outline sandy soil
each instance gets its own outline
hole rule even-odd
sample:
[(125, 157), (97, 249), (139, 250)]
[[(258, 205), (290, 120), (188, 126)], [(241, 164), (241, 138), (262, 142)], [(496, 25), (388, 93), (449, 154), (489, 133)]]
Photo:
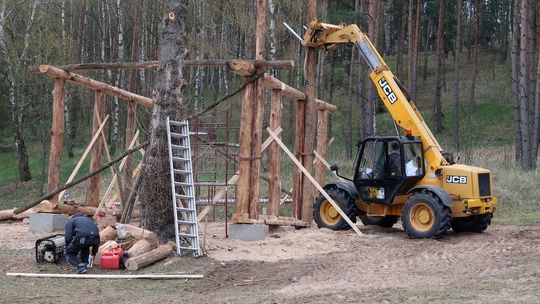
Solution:
[[(158, 289), (158, 293), (125, 284), (121, 287), (134, 290), (123, 302), (134, 299), (138, 302), (155, 299), (164, 303), (175, 302), (185, 296), (192, 303), (229, 303), (233, 302), (256, 303), (411, 303), (426, 302), (449, 303), (504, 303), (509, 302), (540, 303), (540, 226), (492, 226), (483, 234), (457, 234), (450, 231), (443, 240), (412, 240), (399, 228), (387, 229), (369, 226), (358, 226), (367, 237), (360, 237), (351, 231), (334, 231), (312, 228), (298, 230), (290, 229), (272, 232), (265, 240), (252, 242), (225, 239), (223, 223), (209, 223), (207, 229), (208, 257), (195, 260), (188, 258), (170, 258), (166, 261), (148, 268), (147, 272), (203, 272), (205, 276), (204, 280), (187, 282), (181, 287), (173, 282), (143, 283)], [(34, 266), (31, 262), (34, 241), (41, 236), (27, 232), (27, 224), (0, 224), (0, 272), (17, 271), (71, 271), (62, 265), (59, 270), (49, 265)], [(109, 285), (100, 287), (103, 299), (114, 298), (109, 290)], [(18, 259), (9, 259), (7, 253), (24, 252)], [(17, 296), (17, 290), (8, 290), (8, 294)], [(23, 288), (28, 284), (21, 281), (18, 286)], [(171, 296), (180, 290), (182, 295)], [(20, 301), (29, 299), (26, 294)], [(8, 281), (0, 279), (0, 284)]]

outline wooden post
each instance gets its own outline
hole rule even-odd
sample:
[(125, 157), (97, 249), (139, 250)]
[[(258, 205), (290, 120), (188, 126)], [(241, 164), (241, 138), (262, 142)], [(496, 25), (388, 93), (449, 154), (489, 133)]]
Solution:
[[(317, 119), (317, 147), (316, 152), (322, 157), (320, 158), (326, 159), (328, 148), (327, 128), (328, 112), (323, 109), (319, 109)], [(325, 181), (325, 173), (327, 169), (325, 164), (321, 161), (315, 163), (315, 179), (320, 185), (324, 185)]]
[[(268, 201), (267, 215), (279, 216), (280, 195), (281, 191), (280, 176), (280, 146), (274, 142), (270, 144), (269, 151), (269, 172), (268, 195), (269, 203)], [(281, 90), (272, 90), (270, 121), (270, 128), (275, 132), (280, 127), (281, 119)]]
[[(86, 198), (86, 204), (89, 206), (96, 207), (99, 205), (100, 197), (101, 175), (97, 174), (89, 179), (88, 188)], [(99, 136), (100, 128), (100, 117), (103, 115), (106, 95), (103, 91), (95, 91), (95, 97), (93, 121), (93, 134)], [(97, 140), (94, 144), (92, 151), (89, 172), (92, 172), (98, 169), (102, 166), (102, 152), (103, 146), (102, 141)]]
[[(305, 70), (305, 91), (306, 97), (304, 121), (304, 139), (302, 164), (307, 171), (311, 173), (313, 170), (313, 157), (315, 128), (314, 124), (316, 123), (315, 118), (316, 113), (315, 109), (316, 87), (316, 76), (318, 57), (316, 48), (308, 48), (306, 53)], [(302, 177), (302, 205), (301, 220), (311, 224), (313, 217), (313, 204), (315, 192), (314, 186), (307, 178)], [(308, 0), (308, 10), (307, 23), (316, 17), (316, 0)]]
[[(60, 172), (61, 160), (64, 142), (64, 106), (65, 88), (66, 80), (57, 78), (55, 81), (55, 87), (53, 93), (52, 125), (51, 130), (51, 140), (48, 169), (48, 193), (58, 188), (60, 177)], [(50, 202), (57, 203), (58, 201), (58, 194), (50, 198)]]
[(250, 180), (252, 147), (251, 142), (251, 135), (254, 105), (254, 82), (246, 86), (243, 92), (241, 109), (239, 143), (239, 184), (236, 205), (236, 213), (233, 217), (233, 221), (240, 219), (248, 218), (249, 202), (249, 190)]
[(263, 125), (264, 111), (264, 88), (262, 84), (263, 83), (261, 77), (255, 82), (253, 83), (255, 94), (253, 119), (251, 139), (252, 148), (250, 180), (249, 187), (250, 194), (249, 203), (249, 219), (258, 219), (259, 215), (258, 205), (259, 207), (260, 183), (261, 157), (262, 152), (261, 150)]
[[(125, 141), (126, 149), (129, 149), (129, 146), (133, 139), (135, 133), (136, 125), (136, 104), (130, 101), (127, 103), (127, 107), (126, 128)], [(124, 185), (124, 189), (127, 194), (132, 189), (133, 179), (132, 174), (133, 176), (133, 165), (132, 156), (130, 155), (125, 158)], [(123, 201), (121, 202), (124, 204), (127, 202)]]
[[(297, 103), (296, 115), (295, 134), (295, 152), (297, 160), (303, 163), (303, 159), (302, 154), (304, 150), (304, 139), (305, 131), (304, 126), (305, 106), (306, 102), (302, 100)], [(302, 196), (303, 195), (302, 188), (302, 173), (300, 169), (295, 167), (293, 172), (292, 211), (292, 216), (298, 219), (302, 219), (302, 205), (303, 201)]]

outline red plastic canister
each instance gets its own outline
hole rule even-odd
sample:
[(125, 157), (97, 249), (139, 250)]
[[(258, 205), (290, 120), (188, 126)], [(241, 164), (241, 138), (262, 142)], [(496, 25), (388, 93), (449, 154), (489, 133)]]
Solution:
[(120, 265), (120, 261), (122, 256), (123, 250), (119, 247), (117, 248), (112, 248), (102, 253), (100, 260), (100, 265), (101, 269), (119, 269)]

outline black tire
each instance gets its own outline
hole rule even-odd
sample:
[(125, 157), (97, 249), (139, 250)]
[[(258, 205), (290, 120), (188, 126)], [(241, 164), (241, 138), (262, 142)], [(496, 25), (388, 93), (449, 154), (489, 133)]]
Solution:
[[(328, 228), (334, 230), (343, 230), (350, 229), (348, 224), (337, 212), (326, 198), (321, 194), (316, 200), (313, 213), (315, 222), (319, 228)], [(326, 190), (326, 191), (330, 197), (334, 200), (353, 223), (356, 222), (357, 211), (352, 199), (347, 192), (336, 187), (332, 187)]]
[(360, 215), (359, 217), (363, 224), (366, 225), (376, 225), (382, 227), (389, 228), (393, 227), (394, 224), (396, 224), (399, 218), (398, 216), (394, 216), (390, 215), (381, 217), (376, 217), (365, 215)]
[(403, 227), (407, 233), (412, 238), (427, 238), (440, 239), (445, 235), (450, 227), (451, 217), (450, 209), (442, 204), (438, 198), (433, 194), (428, 192), (426, 193), (415, 193), (407, 200), (402, 211), (402, 221)]
[(485, 231), (491, 223), (492, 213), (478, 215), (474, 216), (470, 216), (465, 218), (454, 218), (452, 221), (452, 228), (456, 233), (467, 232), (481, 233)]

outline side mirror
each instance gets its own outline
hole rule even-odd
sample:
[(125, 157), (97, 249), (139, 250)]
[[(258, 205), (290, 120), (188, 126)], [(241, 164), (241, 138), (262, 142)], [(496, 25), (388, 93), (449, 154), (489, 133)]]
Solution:
[(337, 164), (334, 164), (330, 166), (330, 170), (334, 172), (335, 171), (337, 173), (339, 169)]

